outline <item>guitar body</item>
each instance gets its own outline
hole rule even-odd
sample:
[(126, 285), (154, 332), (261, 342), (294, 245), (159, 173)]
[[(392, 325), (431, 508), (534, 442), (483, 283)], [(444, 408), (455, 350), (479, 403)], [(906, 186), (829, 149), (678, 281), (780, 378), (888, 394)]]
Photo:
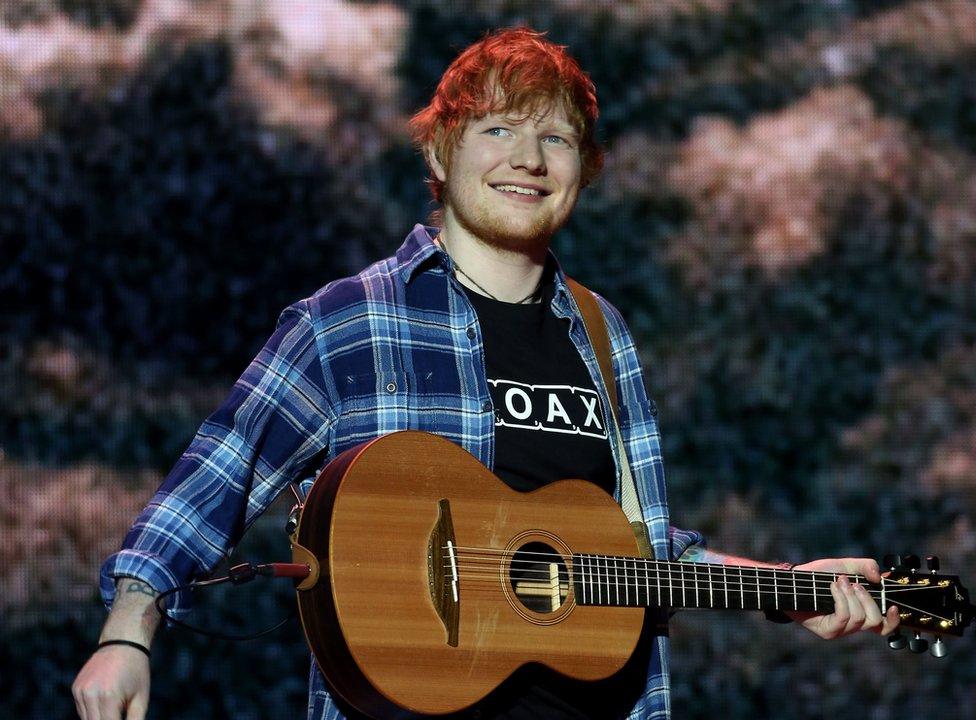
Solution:
[(299, 608), (308, 643), (333, 691), (355, 709), (379, 719), (415, 713), (440, 714), (461, 710), (487, 695), (521, 665), (534, 661), (582, 681), (605, 678), (622, 668), (635, 648), (644, 621), (644, 608), (577, 605), (565, 568), (552, 563), (528, 564), (533, 558), (559, 556), (569, 564), (573, 552), (594, 552), (623, 556), (640, 555), (631, 527), (617, 504), (598, 487), (580, 480), (561, 480), (529, 494), (512, 491), (468, 453), (446, 440), (422, 432), (404, 431), (385, 436), (344, 452), (324, 469), (310, 491), (294, 540), (318, 560), (320, 579), (311, 589), (298, 591)]

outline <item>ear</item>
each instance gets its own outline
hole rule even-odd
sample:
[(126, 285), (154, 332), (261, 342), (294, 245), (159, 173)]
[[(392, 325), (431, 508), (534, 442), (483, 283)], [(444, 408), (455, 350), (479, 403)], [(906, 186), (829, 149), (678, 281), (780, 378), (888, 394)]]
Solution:
[(445, 167), (438, 157), (433, 143), (425, 143), (423, 150), (425, 159), (435, 176), (441, 182), (446, 182), (447, 174)]

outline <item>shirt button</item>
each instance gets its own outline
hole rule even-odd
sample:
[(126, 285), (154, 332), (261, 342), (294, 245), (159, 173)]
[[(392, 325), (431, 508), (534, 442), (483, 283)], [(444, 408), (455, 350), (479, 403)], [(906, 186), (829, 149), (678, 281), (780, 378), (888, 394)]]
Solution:
[(466, 332), (468, 338), (473, 340), (474, 339), (475, 339), (477, 333), (473, 327), (469, 327)]
[(658, 408), (656, 402), (653, 400), (649, 400), (650, 412), (653, 417), (658, 417)]
[(482, 406), (482, 410), (485, 412), (490, 412), (492, 409), (492, 405), (491, 401), (485, 401)]
[(392, 394), (396, 392), (397, 388), (397, 386), (395, 382), (391, 382), (386, 385), (386, 389), (388, 393)]

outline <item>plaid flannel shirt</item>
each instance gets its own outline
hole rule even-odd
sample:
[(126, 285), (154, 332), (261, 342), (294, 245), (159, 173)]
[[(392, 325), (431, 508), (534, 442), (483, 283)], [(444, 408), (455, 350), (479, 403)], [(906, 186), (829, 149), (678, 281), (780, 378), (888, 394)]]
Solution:
[[(107, 606), (113, 602), (117, 577), (135, 577), (161, 592), (210, 573), (254, 521), (291, 482), (300, 482), (306, 492), (317, 470), (337, 454), (364, 441), (402, 429), (430, 431), (457, 443), (491, 469), (494, 458), (494, 415), (485, 370), (482, 341), (476, 313), (452, 273), (452, 260), (431, 240), (435, 230), (417, 224), (394, 256), (372, 265), (354, 277), (337, 280), (284, 310), (273, 335), (234, 386), (228, 398), (206, 421), (124, 539), (122, 549), (104, 562), (99, 583)], [(704, 543), (700, 534), (669, 527), (656, 407), (647, 399), (634, 343), (617, 309), (598, 297), (609, 330), (620, 408), (621, 431), (656, 558), (677, 559), (689, 545)], [(552, 311), (569, 320), (569, 334), (590, 372), (604, 408), (610, 407), (596, 358), (574, 300), (557, 265)], [(660, 635), (652, 652), (645, 693), (637, 702), (630, 718), (669, 718), (668, 637)], [(308, 714), (310, 720), (335, 720), (342, 717), (312, 660)], [(178, 618), (188, 610), (188, 597), (181, 593), (172, 599), (169, 610)]]

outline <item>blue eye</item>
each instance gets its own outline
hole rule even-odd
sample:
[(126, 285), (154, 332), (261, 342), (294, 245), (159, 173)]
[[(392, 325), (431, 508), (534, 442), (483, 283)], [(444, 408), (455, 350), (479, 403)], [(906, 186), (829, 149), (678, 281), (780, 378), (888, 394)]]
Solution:
[(556, 135), (549, 135), (544, 138), (544, 140), (552, 142), (558, 144), (568, 144), (566, 140), (560, 136)]
[(508, 129), (501, 127), (494, 127), (488, 129), (484, 132), (494, 137), (502, 137), (510, 132)]

